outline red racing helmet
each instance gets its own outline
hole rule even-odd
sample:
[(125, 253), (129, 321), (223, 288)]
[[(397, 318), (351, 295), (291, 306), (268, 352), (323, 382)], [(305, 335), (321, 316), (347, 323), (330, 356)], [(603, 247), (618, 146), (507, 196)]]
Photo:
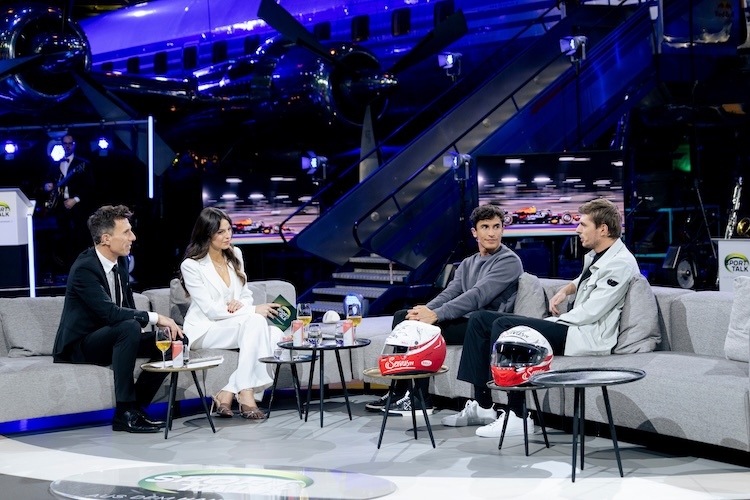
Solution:
[(439, 327), (418, 321), (407, 320), (398, 324), (386, 339), (383, 351), (379, 359), (379, 367), (382, 375), (403, 375), (423, 373), (434, 373), (440, 369), (446, 357), (446, 344)]
[(500, 334), (492, 349), (490, 367), (495, 384), (501, 387), (517, 386), (528, 382), (531, 376), (536, 373), (549, 371), (553, 356), (553, 351), (550, 344), (544, 336), (536, 330), (527, 326), (516, 326)]

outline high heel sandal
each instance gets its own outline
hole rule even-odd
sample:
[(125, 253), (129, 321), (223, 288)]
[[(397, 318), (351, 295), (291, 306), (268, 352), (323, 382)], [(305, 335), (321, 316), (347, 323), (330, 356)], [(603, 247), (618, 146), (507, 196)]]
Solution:
[(222, 392), (228, 392), (223, 390), (215, 395), (211, 396), (212, 400), (211, 413), (213, 413), (215, 408), (217, 418), (231, 418), (235, 415), (231, 408), (231, 400), (229, 404), (220, 402), (218, 398)]
[[(263, 411), (259, 409), (255, 403), (254, 395), (251, 390), (246, 389), (239, 392), (236, 396), (237, 401), (239, 405), (240, 415), (242, 418), (254, 420), (261, 420), (265, 419), (267, 415)], [(254, 396), (250, 398), (253, 403), (253, 406), (243, 403), (241, 400), (241, 395), (249, 393)]]

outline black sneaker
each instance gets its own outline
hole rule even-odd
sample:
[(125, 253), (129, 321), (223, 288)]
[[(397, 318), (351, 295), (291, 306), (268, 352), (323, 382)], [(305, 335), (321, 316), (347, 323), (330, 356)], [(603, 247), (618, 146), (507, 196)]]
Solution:
[[(402, 416), (411, 415), (412, 405), (411, 399), (408, 390), (407, 393), (400, 399), (394, 402), (392, 400), (389, 410), (389, 415), (400, 415)], [(432, 415), (434, 411), (434, 407), (428, 402), (425, 410), (427, 415)], [(422, 408), (419, 401), (415, 401), (416, 406), (415, 409), (417, 415), (422, 414)]]
[(365, 408), (369, 411), (378, 412), (382, 410), (385, 406), (389, 393), (383, 394), (383, 396), (376, 400), (371, 401), (365, 404)]

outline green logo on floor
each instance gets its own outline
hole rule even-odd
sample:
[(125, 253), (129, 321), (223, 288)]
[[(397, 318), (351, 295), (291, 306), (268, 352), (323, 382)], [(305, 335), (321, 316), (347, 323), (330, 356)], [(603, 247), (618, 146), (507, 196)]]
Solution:
[(152, 492), (166, 493), (191, 492), (231, 493), (245, 493), (277, 495), (281, 498), (300, 496), (303, 489), (313, 484), (314, 480), (301, 474), (276, 470), (248, 469), (208, 469), (170, 472), (158, 474), (141, 479), (137, 485)]

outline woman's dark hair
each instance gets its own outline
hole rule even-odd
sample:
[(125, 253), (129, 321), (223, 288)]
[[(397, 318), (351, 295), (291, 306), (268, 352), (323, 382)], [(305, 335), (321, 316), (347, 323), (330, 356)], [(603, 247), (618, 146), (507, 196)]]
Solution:
[[(210, 246), (211, 238), (219, 231), (222, 220), (226, 220), (231, 226), (232, 222), (230, 217), (223, 211), (217, 208), (211, 207), (206, 207), (201, 212), (195, 223), (191, 236), (189, 244), (185, 252), (184, 260), (189, 258), (197, 260), (204, 258), (207, 254)], [(235, 270), (243, 285), (246, 283), (247, 279), (244, 269), (240, 269), (240, 260), (235, 256), (232, 244), (230, 247), (222, 251), (223, 255)], [(180, 272), (180, 281), (185, 289), (184, 280)]]

